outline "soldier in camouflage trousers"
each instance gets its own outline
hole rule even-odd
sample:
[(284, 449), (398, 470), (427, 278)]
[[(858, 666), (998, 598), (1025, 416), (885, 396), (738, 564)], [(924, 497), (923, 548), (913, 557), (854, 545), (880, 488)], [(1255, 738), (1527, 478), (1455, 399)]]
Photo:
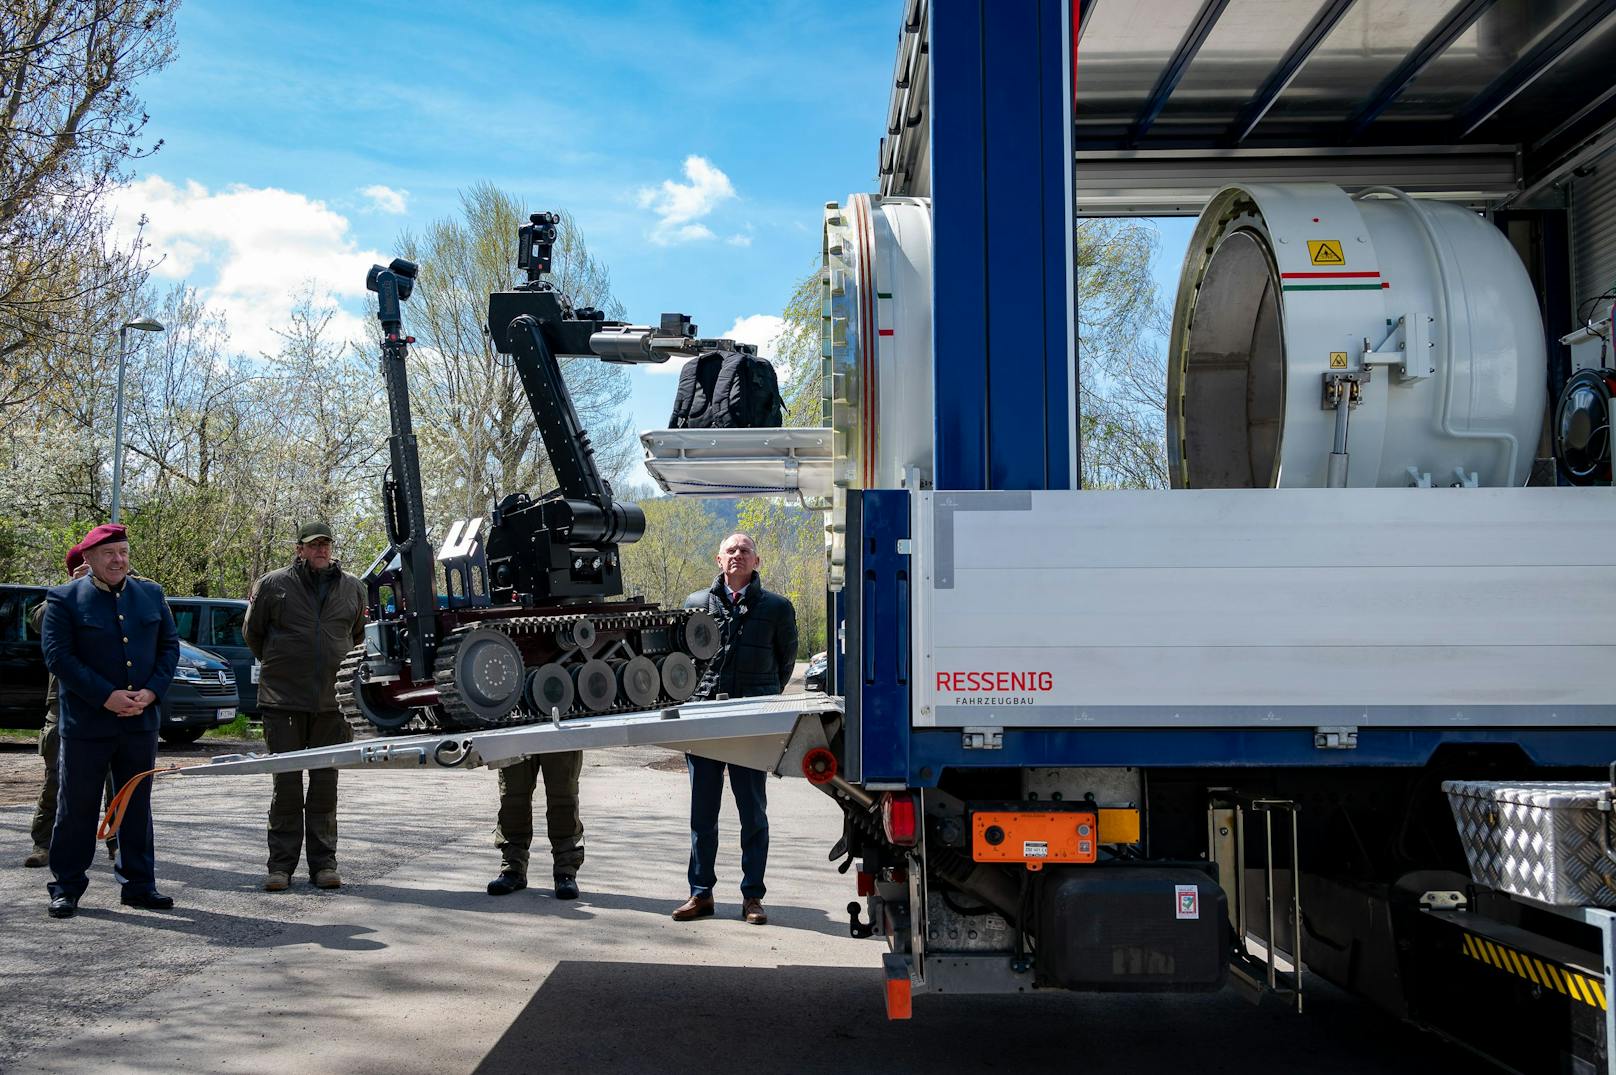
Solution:
[(575, 877), (585, 858), (584, 835), (579, 808), (579, 787), (583, 755), (580, 750), (527, 757), (517, 763), (499, 770), (500, 807), (493, 839), (503, 858), (499, 875), (486, 886), (490, 895), (506, 895), (526, 887), (530, 848), (533, 837), (533, 793), (541, 772), (545, 790), (547, 835), (551, 846), (556, 899), (575, 899), (579, 893)]

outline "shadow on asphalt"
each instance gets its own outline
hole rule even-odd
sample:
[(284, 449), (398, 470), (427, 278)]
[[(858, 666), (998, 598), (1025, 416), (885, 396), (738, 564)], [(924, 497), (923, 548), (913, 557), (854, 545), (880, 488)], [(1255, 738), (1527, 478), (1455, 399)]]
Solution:
[[(1207, 995), (1075, 994), (1057, 992), (1024, 996), (915, 996), (912, 1021), (885, 1020), (878, 958), (873, 950), (869, 969), (785, 966), (776, 969), (562, 961), (475, 1070), (482, 1075), (534, 1069), (537, 1058), (564, 1055), (569, 1070), (729, 1073), (788, 1071), (795, 1073), (1081, 1071), (1085, 1074), (1181, 1072), (1214, 1075), (1271, 1071), (1332, 1075), (1387, 1070), (1451, 1071), (1459, 1053), (1341, 994), (1315, 995), (1311, 1015), (1298, 1016), (1281, 1005), (1254, 1007), (1229, 991)], [(1228, 1040), (1233, 1027), (1245, 1041), (1239, 1050), (1210, 1051), (1197, 1043)], [(611, 1012), (612, 1033), (579, 1034)]]
[[(472, 912), (535, 913), (564, 920), (593, 918), (593, 909), (633, 911), (666, 918), (684, 899), (683, 891), (673, 897), (650, 897), (590, 891), (586, 874), (579, 875), (583, 893), (577, 901), (557, 901), (543, 882), (504, 897), (489, 896), (486, 891), (432, 888), (404, 888), (375, 883), (361, 883), (346, 887), (353, 893), (366, 899)], [(766, 902), (770, 929), (782, 928), (808, 931), (839, 938), (847, 935), (848, 923), (829, 917), (823, 909)], [(729, 902), (719, 899), (715, 918), (740, 918), (740, 900)]]
[(362, 936), (376, 931), (370, 927), (354, 924), (274, 923), (271, 930), (262, 929), (265, 921), (191, 906), (178, 906), (167, 912), (135, 912), (105, 908), (80, 908), (80, 917), (155, 930), (185, 933), (230, 948), (269, 948), (312, 943), (323, 948), (348, 951), (372, 951), (387, 948), (385, 943)]
[[(590, 890), (587, 870), (580, 878), (584, 890), (577, 901), (557, 901), (545, 879), (517, 893), (501, 897), (489, 896), (480, 881), (474, 888), (400, 887), (381, 880), (354, 879), (335, 892), (315, 889), (305, 876), (293, 877), (291, 890), (277, 893), (262, 893), (262, 875), (237, 870), (158, 860), (159, 885), (169, 880), (186, 885), (182, 904), (169, 914), (190, 915), (189, 901), (224, 892), (254, 894), (265, 901), (266, 917), (252, 922), (260, 926), (274, 923), (278, 929), (285, 920), (283, 912), (304, 901), (364, 900), (462, 912), (535, 915), (562, 920), (583, 921), (594, 917), (595, 910), (624, 910), (664, 918), (683, 901), (683, 891), (666, 897), (643, 896)], [(847, 936), (847, 921), (828, 914), (824, 909), (766, 901), (770, 929), (800, 930), (833, 937)], [(740, 918), (740, 900), (719, 899), (714, 921)], [(80, 912), (85, 915), (106, 913), (85, 906)], [(706, 919), (690, 927), (700, 929)]]

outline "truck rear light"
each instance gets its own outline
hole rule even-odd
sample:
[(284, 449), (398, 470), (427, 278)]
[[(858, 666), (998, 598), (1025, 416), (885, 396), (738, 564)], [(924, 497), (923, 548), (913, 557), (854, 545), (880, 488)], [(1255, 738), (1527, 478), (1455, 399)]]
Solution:
[(902, 847), (912, 847), (918, 844), (918, 810), (916, 797), (912, 793), (883, 793), (881, 804), (882, 825), (886, 837), (892, 844)]
[(857, 896), (866, 897), (875, 894), (875, 878), (871, 873), (861, 870), (856, 875)]

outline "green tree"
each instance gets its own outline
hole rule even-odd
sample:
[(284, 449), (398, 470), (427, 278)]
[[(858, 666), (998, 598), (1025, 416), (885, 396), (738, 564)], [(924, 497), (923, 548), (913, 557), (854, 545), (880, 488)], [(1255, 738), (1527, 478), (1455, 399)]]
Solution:
[(679, 607), (688, 595), (709, 585), (716, 571), (714, 557), (718, 545), (724, 536), (721, 520), (708, 512), (703, 501), (678, 497), (659, 497), (638, 501), (647, 518), (646, 532), (640, 541), (621, 547), (626, 593), (640, 595), (665, 607)]
[(826, 648), (827, 581), (824, 539), (824, 514), (778, 498), (751, 498), (741, 501), (737, 529), (754, 537), (762, 562), (758, 571), (768, 589), (789, 598), (796, 609), (799, 633), (798, 657), (805, 657)]
[(785, 426), (810, 427), (830, 424), (822, 402), (822, 372), (824, 363), (821, 347), (822, 312), (821, 276), (817, 266), (796, 283), (782, 313), (784, 328), (775, 342), (775, 361), (785, 407)]

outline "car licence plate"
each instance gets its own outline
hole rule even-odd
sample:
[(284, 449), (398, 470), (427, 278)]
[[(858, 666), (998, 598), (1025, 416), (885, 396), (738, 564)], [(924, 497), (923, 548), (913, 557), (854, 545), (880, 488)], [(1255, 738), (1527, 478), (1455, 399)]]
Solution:
[(227, 723), (235, 719), (236, 711), (234, 708), (221, 708), (216, 711), (216, 721), (219, 723)]

